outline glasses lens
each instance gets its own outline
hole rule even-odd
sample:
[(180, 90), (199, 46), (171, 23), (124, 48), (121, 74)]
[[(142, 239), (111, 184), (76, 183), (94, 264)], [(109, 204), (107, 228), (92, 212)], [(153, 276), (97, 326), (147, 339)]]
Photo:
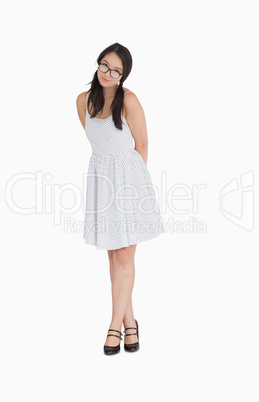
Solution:
[(120, 75), (119, 74), (117, 71), (112, 70), (111, 73), (111, 77), (115, 79), (118, 79)]
[(108, 71), (108, 67), (106, 65), (100, 64), (99, 67), (98, 67), (101, 72), (106, 73)]

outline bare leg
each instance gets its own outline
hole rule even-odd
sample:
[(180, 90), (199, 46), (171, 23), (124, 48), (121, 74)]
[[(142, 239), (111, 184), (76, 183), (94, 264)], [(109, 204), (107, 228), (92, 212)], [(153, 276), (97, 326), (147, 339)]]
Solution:
[[(134, 318), (133, 308), (132, 301), (132, 295), (131, 295), (129, 304), (128, 304), (126, 312), (124, 316), (123, 323), (125, 328), (131, 326), (135, 327), (136, 325)], [(114, 269), (113, 254), (113, 250), (107, 250), (108, 252), (109, 261), (110, 271), (111, 283), (113, 282), (114, 274)], [(135, 341), (131, 340), (131, 342), (125, 342), (128, 343), (132, 343)]]
[[(134, 257), (137, 244), (133, 245), (116, 250), (108, 250), (108, 254), (110, 265), (110, 271), (112, 291), (112, 320), (109, 328), (116, 329), (120, 331), (123, 323), (125, 327), (136, 325), (133, 314), (132, 301), (132, 292), (134, 284), (135, 274), (135, 270)], [(118, 345), (119, 339), (115, 337), (107, 337), (105, 345), (110, 346)], [(137, 342), (137, 336), (128, 336), (126, 339), (126, 343), (132, 343)]]

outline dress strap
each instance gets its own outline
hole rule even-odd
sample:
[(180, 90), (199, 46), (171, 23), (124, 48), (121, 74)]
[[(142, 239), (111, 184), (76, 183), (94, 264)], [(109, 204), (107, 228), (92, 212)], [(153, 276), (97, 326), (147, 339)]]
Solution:
[(132, 92), (130, 90), (126, 92), (125, 91), (124, 95), (128, 93), (128, 92)]

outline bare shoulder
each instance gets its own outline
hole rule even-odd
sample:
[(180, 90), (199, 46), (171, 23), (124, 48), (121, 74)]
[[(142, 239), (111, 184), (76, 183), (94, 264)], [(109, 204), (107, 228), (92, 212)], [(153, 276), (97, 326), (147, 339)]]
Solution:
[[(130, 106), (134, 106), (140, 105), (140, 103), (136, 94), (130, 90), (126, 88), (124, 88), (124, 94), (125, 92), (124, 98), (124, 102), (125, 106), (129, 105)], [(131, 91), (129, 92), (126, 94), (127, 91)]]
[(81, 93), (77, 96), (76, 101), (76, 103), (78, 108), (85, 107), (86, 103), (86, 95), (87, 91), (85, 91)]
[(135, 112), (138, 111), (142, 111), (143, 109), (141, 104), (136, 94), (128, 89), (124, 88), (125, 91), (123, 92), (131, 91), (124, 95), (124, 104), (127, 114), (131, 111)]

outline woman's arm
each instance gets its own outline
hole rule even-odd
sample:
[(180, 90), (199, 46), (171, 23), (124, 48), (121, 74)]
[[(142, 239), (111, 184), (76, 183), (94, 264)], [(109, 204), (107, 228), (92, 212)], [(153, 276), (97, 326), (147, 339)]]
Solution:
[(78, 115), (81, 123), (84, 129), (85, 127), (86, 109), (86, 93), (87, 91), (84, 92), (78, 95), (77, 100), (76, 98), (76, 103)]
[(147, 164), (148, 154), (148, 139), (146, 123), (144, 111), (137, 97), (134, 93), (130, 92), (125, 95), (124, 104), (125, 108), (127, 121), (131, 130), (135, 143), (135, 149), (140, 153), (146, 164)]

